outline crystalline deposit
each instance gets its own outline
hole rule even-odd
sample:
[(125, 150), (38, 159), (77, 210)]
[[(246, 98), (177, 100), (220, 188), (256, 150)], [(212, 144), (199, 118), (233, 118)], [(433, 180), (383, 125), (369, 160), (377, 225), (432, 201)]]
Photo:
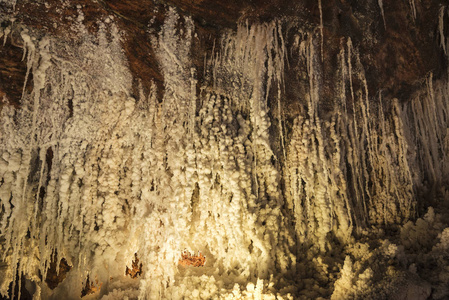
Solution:
[[(312, 32), (297, 32), (293, 53), (286, 53), (284, 24), (280, 21), (261, 24), (240, 24), (236, 31), (226, 32), (205, 60), (205, 82), (200, 87), (190, 58), (195, 28), (191, 18), (181, 18), (174, 9), (169, 9), (160, 32), (151, 39), (164, 79), (164, 97), (158, 100), (155, 84), (148, 95), (141, 94), (138, 101), (131, 96), (132, 78), (121, 48), (118, 30), (110, 18), (100, 26), (95, 36), (88, 34), (80, 17), (78, 31), (86, 35), (82, 43), (74, 45), (47, 37), (38, 39), (24, 28), (16, 27), (24, 42), (24, 56), (35, 87), (31, 93), (24, 92), (20, 110), (4, 105), (0, 117), (0, 227), (2, 251), (1, 293), (6, 296), (9, 285), (22, 285), (15, 275), (23, 276), (37, 299), (78, 299), (88, 279), (96, 289), (88, 299), (293, 299), (361, 297), (367, 293), (382, 290), (388, 295), (384, 282), (373, 282), (378, 274), (399, 278), (406, 294), (413, 287), (425, 296), (429, 288), (415, 273), (431, 272), (424, 268), (417, 270), (416, 264), (448, 252), (449, 236), (443, 213), (430, 210), (425, 217), (412, 222), (420, 195), (431, 188), (439, 189), (435, 196), (448, 201), (449, 193), (444, 187), (449, 174), (448, 156), (449, 150), (449, 82), (435, 80), (429, 75), (426, 86), (409, 101), (404, 103), (378, 95), (369, 95), (363, 65), (350, 39), (343, 41), (337, 59), (339, 63), (338, 92), (333, 100), (322, 101), (320, 79), (323, 34), (318, 37)], [(304, 97), (300, 99), (301, 113), (288, 123), (284, 118), (283, 103), (287, 55), (292, 55), (304, 72)], [(63, 257), (72, 268), (65, 279), (53, 291), (44, 283), (51, 261), (59, 262)], [(429, 278), (441, 300), (449, 294), (443, 283), (448, 277), (448, 263), (442, 261), (439, 273)], [(197, 268), (177, 265), (184, 250), (194, 253), (199, 250), (206, 258), (205, 265)], [(125, 270), (137, 253), (142, 265), (142, 276), (134, 279), (125, 276)], [(387, 237), (381, 228), (392, 225), (401, 226), (400, 237)], [(382, 240), (377, 249), (354, 238)], [(416, 236), (428, 231), (435, 239), (421, 241)], [(426, 250), (423, 257), (416, 257), (414, 246)], [(403, 274), (388, 265), (389, 260), (401, 266)], [(444, 35), (440, 32), (444, 51)]]

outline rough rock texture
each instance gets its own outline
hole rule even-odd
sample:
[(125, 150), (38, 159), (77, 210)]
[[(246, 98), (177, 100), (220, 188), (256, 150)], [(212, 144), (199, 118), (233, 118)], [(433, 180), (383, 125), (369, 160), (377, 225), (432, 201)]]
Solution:
[(58, 266), (56, 261), (52, 261), (49, 268), (47, 272), (47, 275), (45, 281), (50, 289), (55, 289), (65, 278), (67, 274), (70, 270), (72, 268), (69, 264), (68, 266), (66, 259), (61, 259), (59, 265), (60, 266)]
[[(411, 222), (430, 204), (420, 194), (437, 194), (448, 202), (449, 100), (444, 44), (449, 32), (447, 2), (440, 0), (359, 1), (355, 0), (262, 0), (173, 0), (169, 1), (105, 0), (43, 1), (10, 0), (0, 2), (0, 33), (4, 42), (0, 47), (0, 141), (0, 219), (3, 256), (7, 262), (0, 270), (6, 279), (0, 278), (2, 293), (24, 290), (58, 300), (69, 288), (84, 296), (92, 293), (112, 300), (138, 294), (145, 299), (162, 295), (176, 299), (188, 294), (209, 299), (223, 292), (239, 299), (238, 293), (279, 295), (307, 299), (360, 295), (373, 283), (387, 285), (382, 278), (388, 266), (426, 276), (430, 271), (422, 263), (446, 250), (443, 237), (437, 252), (431, 253), (448, 221), (433, 227), (434, 212), (415, 223)], [(437, 274), (426, 283), (410, 273), (385, 289), (386, 298), (428, 297), (434, 287), (442, 298), (448, 294), (444, 287), (447, 265), (443, 262)], [(181, 250), (190, 247), (206, 255), (191, 256)], [(202, 268), (178, 268), (183, 259)], [(133, 271), (124, 269), (134, 254)], [(53, 248), (60, 249), (61, 257), (52, 257)], [(424, 247), (423, 231), (431, 241)]]
[[(26, 74), (26, 61), (22, 60), (22, 44), (19, 36), (12, 35), (0, 49), (0, 98), (6, 97), (9, 101), (11, 105), (19, 106)], [(30, 78), (30, 82), (27, 83), (27, 88), (31, 87), (32, 78)]]
[[(98, 30), (98, 21), (108, 15), (115, 16), (124, 37), (123, 46), (137, 84), (139, 78), (148, 91), (152, 79), (158, 84), (160, 98), (163, 92), (163, 78), (156, 60), (151, 43), (151, 36), (160, 28), (168, 5), (176, 7), (181, 15), (192, 16), (199, 38), (195, 41), (192, 60), (197, 68), (200, 82), (205, 53), (212, 50), (214, 43), (226, 29), (233, 29), (240, 20), (249, 20), (249, 22), (263, 22), (279, 18), (289, 20), (290, 32), (293, 33), (302, 28), (320, 28), (320, 14), (319, 1), (314, 0), (294, 1), (279, 0), (275, 1), (220, 1), (216, 0), (194, 1), (173, 1), (163, 2), (146, 0), (142, 1), (90, 1), (86, 0), (68, 1), (24, 1), (18, 0), (15, 10), (1, 2), (3, 28), (9, 24), (11, 16), (15, 17), (15, 22), (23, 24), (44, 34), (51, 34), (66, 40), (72, 40), (76, 43), (81, 38), (70, 29), (76, 21), (76, 15), (81, 11), (84, 15), (83, 23), (94, 33)], [(360, 51), (361, 62), (365, 67), (370, 93), (375, 94), (380, 88), (388, 95), (405, 101), (421, 83), (423, 77), (430, 72), (440, 76), (445, 66), (442, 51), (435, 42), (438, 38), (438, 12), (444, 1), (422, 0), (415, 3), (416, 17), (409, 1), (387, 1), (383, 4), (384, 20), (377, 0), (360, 1), (322, 1), (323, 45), (323, 82), (330, 98), (334, 88), (332, 79), (336, 71), (334, 58), (339, 49), (343, 38), (351, 38), (353, 45)], [(21, 54), (20, 41), (13, 37), (13, 41), (1, 47), (0, 82), (0, 93), (8, 96), (12, 103), (18, 103), (25, 70), (24, 63), (20, 61)]]
[(408, 272), (404, 272), (403, 274), (395, 275), (398, 277), (392, 278), (387, 278), (386, 281), (389, 281), (384, 285), (388, 287), (383, 291), (379, 289), (369, 295), (364, 295), (363, 299), (378, 300), (384, 299), (401, 300), (422, 300), (429, 299), (432, 293), (432, 289), (430, 284), (415, 274)]

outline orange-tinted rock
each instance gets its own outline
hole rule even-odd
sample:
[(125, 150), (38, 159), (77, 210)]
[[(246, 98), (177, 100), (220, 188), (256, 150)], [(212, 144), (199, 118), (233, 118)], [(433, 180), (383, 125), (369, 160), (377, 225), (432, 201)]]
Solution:
[(125, 275), (129, 276), (134, 279), (142, 275), (142, 263), (139, 264), (139, 260), (136, 252), (135, 254), (135, 260), (132, 261), (132, 267), (131, 269), (127, 267), (126, 268)]
[(83, 289), (81, 292), (81, 297), (87, 296), (88, 295), (93, 294), (100, 290), (102, 286), (102, 283), (99, 283), (96, 279), (95, 283), (91, 281), (90, 280), (89, 275), (88, 275)]
[(188, 266), (199, 267), (204, 266), (206, 262), (206, 257), (202, 255), (199, 251), (197, 255), (193, 254), (192, 254), (188, 251), (183, 251), (181, 254), (181, 258), (178, 262), (178, 265), (186, 267)]

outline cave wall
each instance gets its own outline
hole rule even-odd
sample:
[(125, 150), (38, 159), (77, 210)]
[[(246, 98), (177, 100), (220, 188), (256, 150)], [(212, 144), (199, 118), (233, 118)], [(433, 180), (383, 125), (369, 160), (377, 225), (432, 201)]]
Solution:
[[(179, 298), (188, 293), (204, 298), (239, 294), (287, 297), (337, 297), (345, 288), (329, 275), (350, 268), (341, 249), (366, 235), (367, 230), (393, 230), (421, 216), (436, 194), (446, 194), (449, 152), (447, 58), (448, 7), (437, 1), (369, 1), (362, 6), (357, 1), (243, 2), (195, 1), (191, 2), (115, 1), (8, 1), (0, 3), (3, 45), (0, 49), (1, 143), (1, 224), (3, 272), (2, 295), (15, 291), (16, 273), (33, 283), (34, 292), (42, 298), (79, 297), (88, 277), (98, 284), (97, 297)], [(44, 284), (50, 265), (63, 259), (72, 267), (55, 291)], [(177, 266), (182, 250), (203, 252), (208, 260), (201, 271)], [(124, 279), (126, 267), (137, 252), (144, 265), (141, 279), (130, 282)], [(359, 287), (376, 278), (359, 265)], [(341, 250), (339, 258), (327, 259)]]

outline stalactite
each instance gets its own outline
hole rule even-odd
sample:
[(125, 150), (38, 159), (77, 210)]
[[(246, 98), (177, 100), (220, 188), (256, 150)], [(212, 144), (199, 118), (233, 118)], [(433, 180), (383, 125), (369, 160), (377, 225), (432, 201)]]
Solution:
[(443, 5), (440, 9), (439, 14), (439, 25), (438, 27), (440, 39), (440, 45), (443, 50), (444, 54), (447, 55), (446, 43), (445, 39), (446, 41), (444, 30), (444, 18), (446, 9)]
[(413, 18), (416, 22), (417, 14), (415, 0), (409, 0), (409, 3), (412, 13)]
[[(335, 283), (334, 297), (361, 292), (373, 279), (373, 271), (349, 256), (329, 259), (326, 255), (339, 247), (354, 256), (356, 244), (356, 238), (389, 226), (400, 226), (416, 215), (418, 196), (425, 189), (440, 188), (446, 184), (449, 168), (447, 163), (449, 116), (448, 82), (428, 76), (425, 87), (403, 103), (382, 93), (369, 95), (367, 75), (356, 45), (350, 38), (342, 38), (336, 58), (335, 94), (329, 97), (323, 87), (324, 53), (322, 4), (319, 0), (320, 29), (295, 33), (296, 43), (290, 50), (287, 26), (280, 20), (263, 23), (240, 23), (235, 31), (225, 32), (205, 56), (203, 80), (198, 80), (197, 70), (191, 60), (196, 29), (192, 17), (180, 17), (174, 8), (168, 8), (159, 32), (152, 34), (155, 56), (164, 79), (164, 94), (160, 100), (154, 81), (147, 96), (141, 86), (138, 97), (132, 96), (132, 78), (122, 50), (119, 29), (111, 22), (99, 22), (97, 34), (93, 35), (83, 26), (84, 16), (79, 6), (75, 32), (83, 36), (82, 43), (76, 45), (49, 37), (38, 38), (20, 27), (15, 27), (24, 41), (24, 57), (27, 63), (24, 88), (29, 77), (33, 75), (33, 92), (24, 89), (20, 108), (2, 107), (0, 134), (0, 231), (4, 247), (1, 260), (8, 266), (2, 271), (1, 294), (7, 294), (10, 283), (21, 285), (15, 280), (17, 273), (36, 283), (36, 298), (64, 298), (64, 292), (70, 288), (81, 290), (95, 278), (102, 287), (96, 296), (113, 299), (129, 296), (144, 299), (179, 299), (190, 293), (195, 298), (283, 297), (291, 300), (300, 293), (297, 282), (310, 280), (304, 267), (304, 259), (319, 273), (314, 279), (341, 270), (341, 277)], [(65, 279), (52, 291), (44, 284), (51, 264), (63, 260), (72, 267)], [(139, 278), (125, 278), (125, 267), (137, 254), (141, 263)], [(438, 28), (441, 46), (446, 54), (443, 7)], [(183, 261), (185, 253), (198, 253), (198, 269)], [(296, 64), (297, 78), (283, 78), (290, 67), (288, 57)], [(286, 99), (298, 93), (285, 93), (290, 88), (299, 88), (302, 99)], [(300, 107), (297, 112), (286, 112), (291, 101)], [(382, 16), (386, 27), (382, 1), (378, 1)], [(322, 295), (331, 296), (332, 283)]]
[(382, 0), (378, 0), (378, 3), (380, 10), (384, 25), (385, 30), (386, 28), (386, 24), (384, 10), (383, 6), (383, 2)]
[(324, 37), (323, 28), (324, 30), (323, 19), (322, 4), (321, 0), (318, 0), (319, 9), (320, 15), (320, 27), (321, 45), (321, 60), (323, 63), (324, 59)]

